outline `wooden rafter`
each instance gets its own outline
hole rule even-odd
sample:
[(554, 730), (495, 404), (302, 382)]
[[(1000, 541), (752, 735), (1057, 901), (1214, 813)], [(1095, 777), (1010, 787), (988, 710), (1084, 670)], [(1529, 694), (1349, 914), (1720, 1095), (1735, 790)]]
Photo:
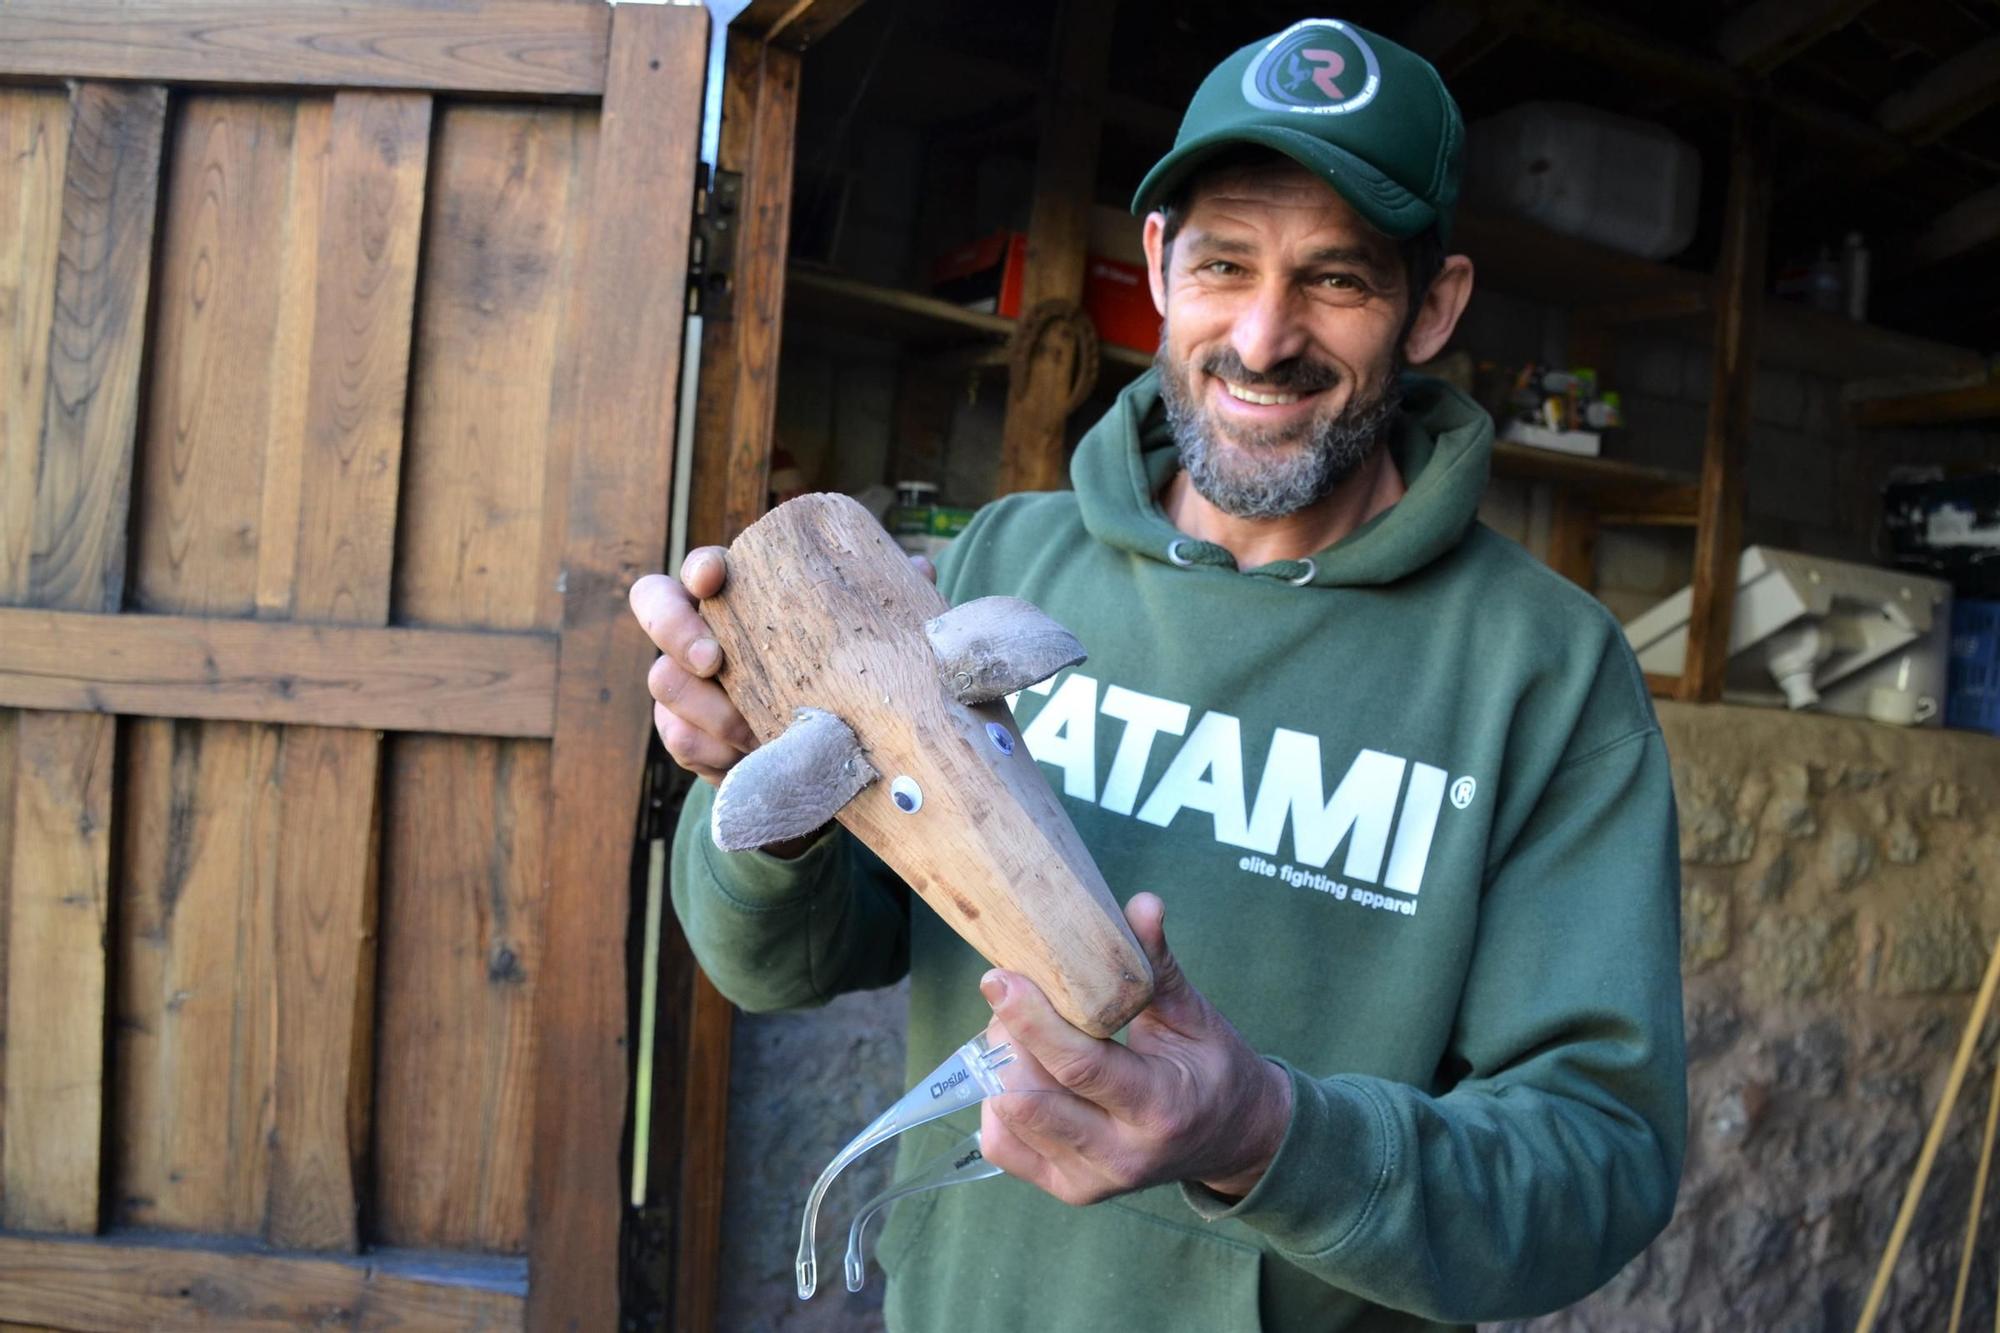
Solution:
[(817, 42), (860, 7), (864, 0), (753, 0), (731, 23), (731, 33), (795, 52), (800, 51)]
[(1983, 41), (1945, 60), (1913, 84), (1888, 97), (1877, 107), (1873, 118), (1883, 129), (1917, 144), (1929, 143), (2000, 101), (2000, 35)]
[(1715, 47), (1728, 65), (1751, 72), (1768, 73), (1824, 36), (1850, 22), (1877, 0), (1759, 0), (1729, 16), (1716, 32)]

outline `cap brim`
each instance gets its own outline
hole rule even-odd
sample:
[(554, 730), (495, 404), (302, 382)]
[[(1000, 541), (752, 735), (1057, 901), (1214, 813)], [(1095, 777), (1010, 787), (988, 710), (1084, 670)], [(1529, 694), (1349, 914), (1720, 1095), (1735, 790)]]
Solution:
[(1325, 181), (1373, 226), (1388, 235), (1399, 239), (1416, 236), (1438, 222), (1435, 208), (1357, 156), (1314, 135), (1272, 126), (1245, 126), (1216, 131), (1181, 144), (1160, 160), (1142, 181), (1134, 197), (1132, 211), (1141, 217), (1158, 206), (1201, 165), (1231, 148), (1247, 144), (1268, 148), (1293, 160)]

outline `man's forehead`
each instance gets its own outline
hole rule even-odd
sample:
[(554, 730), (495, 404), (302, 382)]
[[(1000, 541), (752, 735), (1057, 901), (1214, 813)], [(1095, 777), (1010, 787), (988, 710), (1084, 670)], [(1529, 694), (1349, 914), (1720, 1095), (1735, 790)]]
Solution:
[(1368, 223), (1340, 194), (1318, 176), (1286, 158), (1271, 161), (1227, 166), (1202, 176), (1190, 191), (1187, 213), (1188, 225), (1224, 224), (1231, 214), (1251, 210), (1276, 209), (1304, 217), (1317, 226), (1339, 232), (1374, 247), (1393, 248), (1393, 241)]

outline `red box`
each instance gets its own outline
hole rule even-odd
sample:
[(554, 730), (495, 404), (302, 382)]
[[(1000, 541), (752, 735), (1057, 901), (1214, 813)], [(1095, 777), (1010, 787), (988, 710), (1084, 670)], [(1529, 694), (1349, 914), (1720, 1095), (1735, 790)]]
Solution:
[[(932, 268), (933, 292), (955, 303), (1012, 318), (1020, 317), (1027, 241), (1021, 232), (999, 232), (945, 253)], [(1154, 306), (1144, 268), (1090, 254), (1087, 258), (1082, 303), (1103, 341), (1149, 354), (1156, 351), (1161, 320)]]

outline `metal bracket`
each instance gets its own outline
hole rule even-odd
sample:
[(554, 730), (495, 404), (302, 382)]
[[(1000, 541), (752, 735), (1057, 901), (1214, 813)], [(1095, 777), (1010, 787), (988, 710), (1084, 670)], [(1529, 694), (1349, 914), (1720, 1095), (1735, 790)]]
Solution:
[(689, 314), (701, 314), (705, 319), (727, 320), (733, 317), (734, 278), (743, 180), (740, 172), (710, 169), (703, 163), (697, 193), (693, 248), (689, 269)]

